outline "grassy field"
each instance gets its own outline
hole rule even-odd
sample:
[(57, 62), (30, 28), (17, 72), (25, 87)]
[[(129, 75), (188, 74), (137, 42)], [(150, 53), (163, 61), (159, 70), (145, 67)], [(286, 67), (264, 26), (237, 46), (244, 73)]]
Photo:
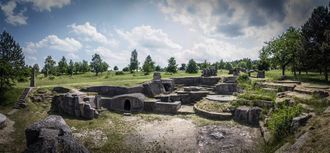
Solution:
[[(143, 72), (129, 73), (124, 73), (124, 75), (115, 75), (115, 72), (111, 71), (113, 72), (108, 72), (100, 74), (97, 76), (94, 75), (96, 74), (91, 72), (83, 74), (73, 75), (74, 76), (65, 75), (45, 78), (42, 74), (38, 75), (36, 82), (37, 82), (37, 86), (42, 88), (45, 87), (63, 86), (74, 87), (80, 87), (96, 85), (109, 85), (128, 86), (132, 86), (143, 83), (143, 82), (151, 80), (153, 76), (153, 73), (145, 76)], [(187, 77), (188, 76), (200, 76), (201, 72), (193, 74), (186, 73), (182, 71), (177, 71), (179, 72), (174, 74), (163, 72), (161, 74), (162, 78)], [(22, 83), (17, 83), (16, 88), (23, 88), (28, 86), (30, 82), (20, 82)], [(219, 70), (217, 75), (227, 75), (229, 71), (223, 70)]]

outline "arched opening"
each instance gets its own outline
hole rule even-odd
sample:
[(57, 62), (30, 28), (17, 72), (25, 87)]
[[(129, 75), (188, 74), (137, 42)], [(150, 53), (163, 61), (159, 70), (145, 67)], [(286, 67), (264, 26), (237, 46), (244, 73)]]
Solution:
[(165, 91), (165, 92), (169, 92), (171, 89), (171, 84), (167, 83), (163, 83), (163, 84)]
[(130, 111), (131, 109), (131, 105), (130, 100), (126, 99), (124, 103), (124, 110), (126, 111)]

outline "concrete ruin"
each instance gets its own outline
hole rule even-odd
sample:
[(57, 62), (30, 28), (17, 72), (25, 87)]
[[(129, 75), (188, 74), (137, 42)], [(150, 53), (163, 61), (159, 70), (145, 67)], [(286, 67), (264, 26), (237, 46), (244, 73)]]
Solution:
[[(237, 77), (225, 77), (223, 78), (215, 76), (205, 77), (188, 77), (180, 78), (162, 79), (160, 73), (155, 72), (153, 76), (153, 80), (149, 81), (137, 86), (133, 87), (107, 86), (95, 86), (82, 89), (81, 92), (59, 87), (54, 88), (54, 91), (59, 94), (53, 97), (52, 107), (55, 112), (62, 113), (81, 118), (88, 119), (92, 119), (97, 117), (101, 108), (105, 108), (109, 110), (124, 113), (131, 113), (146, 112), (170, 114), (176, 114), (180, 108), (182, 104), (193, 104), (211, 94), (231, 95), (235, 92), (239, 92), (237, 85)], [(94, 93), (98, 96), (87, 96), (87, 93)]]
[(51, 115), (45, 119), (34, 123), (28, 127), (25, 131), (26, 141), (27, 147), (24, 153), (38, 153), (53, 152), (82, 153), (89, 153), (89, 151), (73, 137), (72, 133), (69, 127), (61, 116)]
[(52, 110), (55, 112), (62, 113), (77, 117), (79, 118), (90, 119), (96, 118), (99, 114), (97, 110), (101, 108), (100, 100), (101, 96), (88, 96), (84, 94), (74, 93), (67, 93), (65, 94), (59, 94), (53, 97), (52, 106)]

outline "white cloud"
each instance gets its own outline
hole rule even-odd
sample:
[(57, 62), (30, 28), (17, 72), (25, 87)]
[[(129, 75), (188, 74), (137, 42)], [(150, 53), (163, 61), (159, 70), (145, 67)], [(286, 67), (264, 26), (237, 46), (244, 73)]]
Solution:
[(16, 2), (17, 1), (12, 0), (10, 2), (9, 0), (6, 4), (2, 4), (0, 3), (1, 10), (3, 11), (6, 17), (5, 21), (10, 24), (15, 25), (13, 26), (23, 25), (27, 24), (27, 21), (28, 17), (24, 16), (24, 14), (25, 10), (21, 10), (19, 13), (15, 13), (14, 10), (15, 10), (17, 5)]
[(71, 2), (71, 0), (22, 0), (26, 2), (31, 2), (35, 8), (39, 11), (45, 11), (43, 10), (50, 11), (51, 11), (52, 8), (61, 8), (65, 6), (70, 4)]
[(29, 42), (26, 47), (23, 48), (24, 52), (28, 53), (29, 54), (33, 54), (37, 53), (37, 50), (41, 48), (47, 48), (65, 52), (72, 53), (77, 51), (82, 48), (82, 44), (78, 41), (73, 38), (68, 37), (63, 39), (58, 38), (56, 35), (50, 35), (46, 37), (38, 42), (34, 43), (33, 42)]
[(146, 26), (141, 26), (135, 27), (130, 31), (124, 31), (117, 29), (117, 34), (129, 42), (132, 47), (141, 47), (151, 49), (151, 50), (156, 49), (179, 49), (183, 48), (181, 46), (170, 39), (167, 34), (160, 29), (155, 29), (150, 26)]
[(78, 35), (82, 37), (86, 41), (93, 41), (106, 45), (116, 45), (117, 43), (115, 40), (111, 39), (108, 38), (101, 33), (97, 31), (96, 27), (92, 25), (88, 22), (84, 23), (86, 24), (78, 25), (74, 24), (67, 26), (72, 28), (72, 32), (73, 32)]

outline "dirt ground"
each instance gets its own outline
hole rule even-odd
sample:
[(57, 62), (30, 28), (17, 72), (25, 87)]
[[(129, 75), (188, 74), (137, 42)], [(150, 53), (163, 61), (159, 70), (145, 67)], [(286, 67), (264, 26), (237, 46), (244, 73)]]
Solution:
[[(234, 126), (222, 125), (210, 125), (198, 127), (189, 119), (184, 119), (176, 117), (172, 117), (169, 119), (156, 120), (151, 122), (141, 121), (136, 125), (135, 130), (132, 134), (126, 137), (125, 143), (130, 145), (134, 151), (139, 152), (176, 152), (180, 153), (185, 152), (221, 152), (225, 153), (240, 152), (255, 152), (256, 145), (262, 140), (259, 129), (241, 125), (238, 124)], [(134, 120), (141, 120), (135, 117), (130, 117), (132, 122)]]

